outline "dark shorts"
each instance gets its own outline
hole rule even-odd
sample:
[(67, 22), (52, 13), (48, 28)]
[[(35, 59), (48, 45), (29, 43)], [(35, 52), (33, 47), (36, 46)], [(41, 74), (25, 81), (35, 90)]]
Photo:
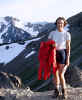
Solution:
[(67, 58), (66, 53), (66, 49), (62, 49), (64, 50), (56, 50), (56, 61), (61, 64), (66, 64), (66, 56)]

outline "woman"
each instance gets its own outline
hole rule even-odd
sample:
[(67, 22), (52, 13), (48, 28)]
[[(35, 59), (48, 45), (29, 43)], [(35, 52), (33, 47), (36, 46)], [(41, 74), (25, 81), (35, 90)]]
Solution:
[(57, 28), (55, 31), (50, 32), (49, 37), (48, 35), (48, 39), (53, 40), (56, 42), (56, 55), (57, 67), (56, 74), (54, 76), (54, 82), (56, 87), (54, 91), (54, 97), (60, 96), (59, 95), (59, 89), (61, 83), (62, 89), (62, 96), (63, 98), (67, 98), (67, 93), (66, 88), (67, 90), (66, 83), (64, 75), (68, 66), (69, 66), (70, 60), (70, 46), (71, 38), (70, 33), (64, 30), (65, 25), (66, 27), (67, 21), (64, 19), (66, 18), (60, 17), (56, 20), (56, 24)]

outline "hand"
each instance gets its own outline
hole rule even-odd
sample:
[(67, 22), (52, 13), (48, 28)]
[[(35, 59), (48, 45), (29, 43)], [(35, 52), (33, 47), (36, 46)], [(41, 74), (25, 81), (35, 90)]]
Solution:
[(65, 73), (68, 67), (69, 66), (65, 65), (63, 71), (63, 73)]
[(69, 66), (70, 64), (70, 62), (68, 58), (66, 61), (66, 66)]
[(56, 47), (56, 44), (52, 44), (52, 47)]

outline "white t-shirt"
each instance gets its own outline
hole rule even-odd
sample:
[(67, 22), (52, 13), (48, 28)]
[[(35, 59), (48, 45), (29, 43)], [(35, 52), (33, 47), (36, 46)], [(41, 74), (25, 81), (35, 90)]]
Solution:
[(71, 40), (71, 38), (70, 33), (64, 30), (61, 32), (60, 32), (57, 30), (55, 31), (50, 32), (49, 37), (48, 35), (48, 39), (54, 40), (56, 43), (56, 48), (57, 50), (66, 49), (66, 40)]

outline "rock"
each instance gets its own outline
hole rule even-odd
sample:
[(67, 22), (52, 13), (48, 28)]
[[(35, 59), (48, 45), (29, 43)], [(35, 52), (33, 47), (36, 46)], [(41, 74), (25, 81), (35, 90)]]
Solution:
[[(1, 96), (1, 98), (5, 98), (5, 100), (23, 100), (21, 98), (30, 98), (33, 95), (33, 92), (30, 90), (30, 88), (25, 88), (25, 89), (22, 89), (22, 88), (21, 89), (18, 89), (18, 88), (17, 89), (10, 89), (10, 88), (6, 88), (6, 89), (4, 89), (2, 88), (0, 89), (0, 96)], [(23, 99), (24, 100), (24, 99)]]
[(18, 88), (22, 86), (22, 84), (21, 80), (18, 76), (11, 74), (9, 74), (5, 72), (0, 72), (0, 88), (17, 88), (18, 86)]
[[(52, 89), (52, 91), (38, 92), (32, 92), (30, 89), (30, 88), (26, 89), (3, 89), (3, 90), (0, 95), (0, 96), (2, 99), (0, 100), (62, 100), (61, 97), (61, 96), (56, 99), (53, 99), (52, 96), (54, 91)], [(67, 90), (68, 95), (68, 99), (65, 100), (82, 100), (82, 88), (68, 88), (68, 92)]]

